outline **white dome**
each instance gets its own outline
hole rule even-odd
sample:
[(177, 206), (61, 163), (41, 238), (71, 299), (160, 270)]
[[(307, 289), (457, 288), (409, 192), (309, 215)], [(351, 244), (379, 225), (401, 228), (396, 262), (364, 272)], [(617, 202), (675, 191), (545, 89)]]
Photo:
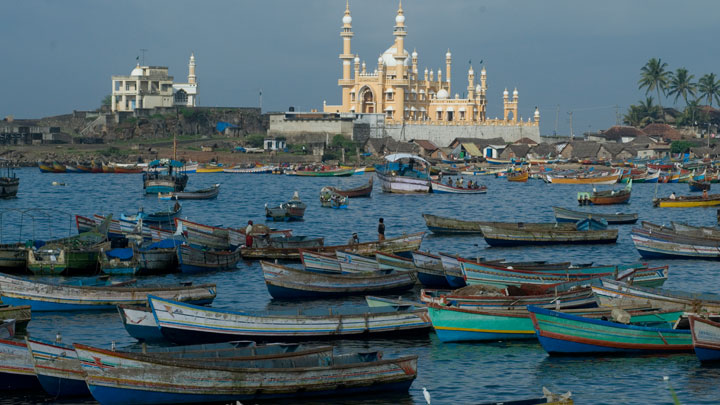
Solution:
[(474, 75), (474, 71), (471, 66), (468, 71), (469, 76), (470, 75)]
[(534, 113), (534, 117), (537, 118), (541, 117), (540, 116), (539, 110), (536, 108)]
[(436, 97), (438, 99), (446, 99), (448, 98), (448, 94), (447, 90), (443, 89), (442, 89), (438, 91)]
[(480, 93), (482, 89), (480, 85), (478, 84), (475, 89), (476, 92)]
[(138, 64), (132, 71), (130, 75), (131, 76), (141, 76), (143, 75), (143, 71)]
[(518, 96), (519, 93), (518, 92), (516, 88), (513, 92), (513, 96)]
[(450, 51), (449, 50), (446, 54), (446, 58), (448, 58), (448, 59), (452, 57), (450, 56), (452, 56)]
[(412, 54), (412, 58), (417, 58), (418, 56), (418, 54), (415, 50)]
[(504, 96), (508, 96), (509, 94), (508, 90), (506, 88), (503, 93)]
[(382, 64), (383, 62), (383, 58), (382, 56), (378, 58), (378, 64)]
[(354, 60), (355, 63), (359, 63), (360, 62), (360, 58), (359, 57), (355, 57)]
[(484, 75), (482, 76), (486, 75), (486, 71), (484, 67), (483, 67), (481, 71), (481, 75)]
[[(396, 60), (394, 56), (397, 51), (393, 45), (385, 51), (381, 56), (383, 63), (387, 66), (397, 66)], [(404, 56), (403, 64), (406, 66), (410, 66), (410, 61), (409, 54), (407, 50), (403, 50), (402, 53)]]
[(397, 15), (395, 19), (396, 23), (399, 24), (404, 23), (405, 19), (404, 15)]
[(352, 20), (352, 17), (349, 15), (345, 15), (344, 17), (343, 15), (342, 22), (345, 24), (351, 24)]

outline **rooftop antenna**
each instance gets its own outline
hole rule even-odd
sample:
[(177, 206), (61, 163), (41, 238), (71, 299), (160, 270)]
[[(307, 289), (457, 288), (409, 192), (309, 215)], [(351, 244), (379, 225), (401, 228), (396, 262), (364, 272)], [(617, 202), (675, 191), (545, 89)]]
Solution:
[(619, 105), (616, 104), (615, 106), (616, 120), (616, 125), (620, 125), (620, 118)]
[(559, 103), (556, 108), (556, 113), (555, 126), (554, 135), (557, 135), (558, 127), (559, 114), (560, 108)]
[(259, 106), (261, 114), (262, 112), (262, 105), (263, 105), (262, 101), (262, 97), (263, 93), (262, 92), (262, 88), (260, 88), (259, 91)]
[(141, 64), (144, 66), (145, 66), (145, 52), (149, 51), (148, 49), (142, 48), (140, 49), (142, 56)]
[(570, 137), (572, 141), (574, 139), (573, 126), (573, 111), (570, 111), (568, 112), (569, 116), (570, 132)]

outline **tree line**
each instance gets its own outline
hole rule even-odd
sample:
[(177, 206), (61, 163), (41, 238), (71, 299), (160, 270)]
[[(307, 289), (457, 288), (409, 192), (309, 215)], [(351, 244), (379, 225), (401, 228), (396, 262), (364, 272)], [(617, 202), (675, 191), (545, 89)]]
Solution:
[[(641, 69), (638, 85), (640, 90), (645, 89), (646, 99), (630, 106), (624, 117), (624, 123), (632, 126), (641, 127), (654, 122), (665, 122), (665, 111), (662, 106), (661, 102), (663, 95), (668, 98), (674, 96), (673, 105), (677, 105), (678, 99), (682, 98), (685, 104), (684, 109), (675, 117), (675, 124), (680, 126), (693, 125), (698, 122), (709, 122), (709, 117), (707, 112), (700, 108), (703, 101), (710, 106), (715, 102), (720, 106), (720, 81), (714, 73), (705, 74), (696, 81), (694, 76), (684, 66), (673, 71), (668, 70), (668, 65), (659, 58), (651, 58)], [(657, 97), (657, 105), (651, 94), (655, 93)]]

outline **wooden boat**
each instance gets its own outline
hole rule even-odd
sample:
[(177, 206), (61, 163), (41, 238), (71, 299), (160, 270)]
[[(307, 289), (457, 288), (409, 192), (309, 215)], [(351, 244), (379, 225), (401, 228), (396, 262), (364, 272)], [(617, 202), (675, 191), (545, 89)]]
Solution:
[[(406, 392), (417, 375), (417, 356), (408, 356), (395, 359), (380, 359), (382, 355), (378, 352), (341, 355), (334, 354), (324, 358), (287, 360), (282, 359), (259, 361), (236, 362), (224, 364), (210, 364), (129, 353), (122, 353), (76, 344), (75, 348), (86, 375), (87, 385), (94, 398), (103, 404), (137, 404), (219, 402), (230, 403), (285, 398), (340, 395), (346, 396), (370, 392)], [(96, 363), (116, 365), (114, 367), (97, 367)]]
[(680, 330), (668, 328), (659, 328), (624, 324), (597, 319), (591, 319), (532, 306), (528, 307), (537, 336), (543, 349), (550, 354), (642, 353), (692, 352), (693, 348), (691, 335), (689, 330)]
[(470, 221), (438, 216), (424, 213), (422, 215), (426, 223), (426, 225), (431, 232), (437, 234), (477, 234), (482, 235), (481, 225), (490, 223), (491, 222), (477, 221)]
[(110, 245), (108, 242), (101, 250), (98, 256), (99, 266), (102, 272), (109, 275), (135, 275), (140, 269), (140, 262), (134, 253), (134, 247), (118, 248), (110, 249)]
[[(206, 247), (218, 250), (231, 250), (245, 244), (246, 240), (245, 229), (225, 228), (201, 224), (183, 219), (175, 219), (176, 229), (185, 234), (189, 244), (196, 246)], [(292, 230), (275, 230), (261, 224), (254, 224), (251, 232), (251, 236), (264, 238), (268, 235), (271, 245), (282, 245), (283, 242), (291, 243), (296, 240), (292, 238)]]
[(141, 306), (133, 305), (126, 305), (122, 304), (117, 306), (117, 309), (124, 327), (130, 336), (140, 341), (149, 343), (166, 342), (166, 341), (157, 325), (151, 309), (146, 305)]
[(620, 190), (609, 190), (595, 191), (594, 189), (590, 196), (590, 202), (595, 205), (605, 205), (620, 204), (627, 203), (631, 196), (631, 192), (632, 182), (631, 180), (624, 189)]
[(241, 258), (239, 249), (232, 251), (217, 251), (194, 248), (186, 244), (177, 247), (177, 256), (180, 269), (183, 273), (195, 273), (222, 270), (234, 269)]
[(510, 182), (527, 182), (529, 177), (529, 172), (526, 170), (523, 170), (519, 171), (513, 171), (508, 173), (507, 176), (507, 180)]
[(0, 320), (7, 319), (11, 319), (15, 321), (14, 327), (16, 333), (25, 333), (27, 326), (31, 319), (31, 307), (26, 305), (22, 306), (12, 306), (4, 304), (0, 304)]
[(369, 197), (371, 196), (373, 185), (373, 177), (371, 177), (368, 183), (364, 185), (357, 187), (343, 190), (335, 187), (328, 187), (329, 189), (337, 194), (350, 198)]
[(130, 165), (114, 164), (113, 167), (113, 171), (114, 173), (125, 174), (132, 174), (143, 173), (144, 169), (144, 167), (143, 166), (135, 165)]
[(340, 265), (334, 252), (330, 253), (324, 253), (316, 252), (300, 249), (300, 256), (304, 269), (310, 271), (317, 271), (331, 273), (341, 273)]
[(384, 271), (407, 271), (416, 272), (417, 270), (414, 264), (412, 259), (410, 259), (389, 253), (377, 252), (375, 254), (375, 259), (379, 270)]
[(197, 173), (221, 173), (224, 171), (224, 167), (220, 165), (212, 164), (202, 164), (197, 167), (196, 172)]
[(698, 313), (703, 312), (720, 313), (720, 295), (714, 294), (697, 294), (640, 286), (610, 279), (602, 278), (599, 285), (592, 285), (593, 292), (597, 295), (601, 305), (608, 306), (621, 304), (628, 305), (651, 305), (658, 308), (671, 309), (682, 309), (688, 312)]
[(216, 183), (210, 187), (193, 191), (188, 191), (172, 192), (164, 194), (159, 192), (158, 198), (162, 200), (204, 200), (213, 199), (217, 197), (219, 193), (220, 189), (220, 184)]
[(39, 161), (37, 163), (38, 167), (42, 174), (43, 173), (54, 173), (54, 169), (53, 168), (52, 163), (49, 164), (45, 162)]
[(15, 319), (5, 319), (0, 321), (0, 339), (9, 339), (14, 337), (16, 333), (16, 323)]
[(695, 353), (701, 363), (711, 363), (720, 361), (720, 323), (716, 322), (694, 315), (689, 315), (689, 322), (693, 346)]
[(355, 174), (355, 168), (345, 169), (323, 170), (296, 170), (291, 173), (287, 173), (288, 175), (310, 177), (342, 177), (351, 176)]
[(48, 241), (46, 244), (36, 249), (27, 249), (27, 269), (37, 275), (58, 275), (62, 273), (69, 274), (92, 273), (97, 271), (99, 253), (101, 245), (106, 239), (107, 230), (109, 226), (109, 220), (106, 220), (99, 229), (94, 229), (75, 236)]
[(102, 163), (102, 172), (105, 173), (114, 173), (115, 171), (115, 167), (113, 166), (115, 165)]
[(275, 207), (268, 207), (267, 203), (265, 206), (266, 213), (266, 217), (268, 220), (279, 221), (283, 221), (302, 220), (307, 206), (304, 202), (301, 201), (297, 191), (296, 191), (291, 199), (287, 202)]
[(24, 243), (14, 243), (10, 244), (0, 244), (0, 270), (7, 271), (26, 269), (27, 265), (27, 252)]
[[(441, 290), (435, 290), (421, 289), (420, 299), (422, 303), (481, 310), (524, 310), (527, 305), (533, 305), (541, 307), (561, 310), (579, 308), (593, 308), (598, 306), (598, 301), (590, 287), (579, 287), (572, 290), (552, 293), (522, 296), (498, 295), (491, 295), (491, 293), (473, 294), (475, 289)], [(464, 292), (470, 290), (470, 295)]]
[(335, 250), (335, 254), (342, 273), (352, 273), (373, 272), (377, 272), (379, 269), (378, 263), (374, 257), (369, 257), (348, 252), (339, 250)]
[(431, 192), (434, 193), (464, 194), (487, 194), (487, 187), (483, 185), (471, 188), (469, 187), (459, 187), (452, 185), (442, 183), (438, 181), (431, 181)]
[(619, 234), (617, 229), (595, 230), (578, 230), (572, 224), (554, 223), (545, 224), (541, 223), (534, 224), (530, 223), (510, 223), (492, 222), (480, 226), (485, 240), (490, 246), (511, 246), (534, 245), (565, 244), (588, 244), (615, 243)]
[(608, 224), (632, 224), (638, 221), (638, 213), (632, 213), (625, 214), (621, 213), (610, 214), (600, 213), (592, 213), (572, 210), (559, 207), (553, 207), (554, 214), (557, 222), (576, 222), (585, 219), (593, 218), (606, 220)]
[[(430, 303), (427, 309), (437, 336), (443, 342), (482, 341), (537, 339), (537, 335), (532, 322), (531, 313), (525, 308), (506, 310), (493, 310), (466, 308), (461, 308)], [(664, 311), (640, 309), (627, 311), (630, 323), (639, 324), (651, 324), (669, 328), (682, 315), (682, 311)], [(612, 308), (582, 308), (580, 309), (566, 309), (561, 313), (568, 314), (585, 319), (594, 319), (603, 317), (612, 318)]]
[(0, 339), (0, 353), (3, 353), (0, 357), (0, 391), (25, 390), (42, 390), (33, 367), (32, 358), (25, 342), (17, 339)]
[(668, 198), (653, 198), (653, 207), (703, 207), (720, 205), (720, 194), (711, 194), (706, 198), (699, 196), (678, 196), (674, 199)]
[(430, 163), (424, 159), (416, 155), (405, 153), (398, 153), (385, 156), (386, 162), (384, 165), (375, 165), (376, 175), (380, 182), (382, 191), (390, 193), (399, 193), (403, 194), (412, 193), (429, 193), (431, 190), (431, 184), (429, 173)]
[(496, 165), (509, 165), (514, 163), (514, 160), (502, 159), (489, 157), (485, 157), (485, 159), (489, 164)]
[[(411, 252), (419, 248), (425, 232), (419, 232), (379, 241), (365, 242), (353, 244), (325, 246), (306, 250), (323, 253), (333, 253), (338, 250), (343, 250), (367, 256), (373, 256), (376, 251), (391, 253)], [(242, 257), (248, 259), (269, 259), (300, 260), (300, 252), (298, 248), (244, 248), (240, 248)]]
[(315, 299), (323, 297), (375, 294), (385, 294), (402, 292), (412, 288), (418, 279), (412, 272), (395, 272), (388, 274), (371, 273), (345, 274), (327, 274), (302, 270), (267, 262), (261, 261), (264, 276), (268, 291), (274, 299), (295, 299), (304, 298)]
[(426, 308), (374, 308), (357, 305), (283, 311), (246, 312), (211, 308), (176, 302), (150, 296), (148, 300), (161, 332), (166, 339), (176, 343), (218, 342), (242, 339), (272, 341), (313, 340), (392, 335), (412, 335), (427, 334), (431, 328)]
[(223, 168), (223, 173), (228, 173), (259, 174), (263, 174), (272, 173), (273, 169), (277, 169), (273, 166), (255, 166), (249, 167), (235, 166), (231, 168)]
[(631, 238), (636, 248), (642, 257), (649, 259), (698, 259), (715, 260), (720, 259), (720, 240), (694, 237), (673, 233), (666, 233), (635, 228), (631, 232)]
[(323, 187), (320, 192), (320, 198), (321, 206), (323, 207), (339, 209), (347, 209), (348, 205), (348, 197), (338, 194), (333, 191), (328, 187)]
[(6, 172), (4, 176), (0, 176), (0, 198), (2, 199), (15, 197), (18, 191), (20, 179), (16, 175), (9, 162), (7, 161), (3, 161), (3, 166), (5, 166)]
[(126, 221), (135, 222), (141, 219), (145, 222), (155, 224), (172, 224), (182, 211), (182, 207), (177, 201), (172, 208), (166, 211), (161, 211), (153, 213), (146, 213), (141, 211), (134, 215), (127, 215), (121, 214), (121, 219)]
[(618, 170), (612, 173), (606, 173), (597, 175), (593, 174), (583, 174), (572, 176), (562, 177), (549, 174), (546, 177), (549, 183), (556, 184), (609, 184), (613, 184), (617, 183), (622, 174), (622, 170)]
[(543, 388), (543, 396), (535, 398), (516, 400), (505, 400), (493, 402), (489, 402), (478, 404), (476, 405), (543, 405), (573, 405), (572, 393), (568, 392), (564, 394), (554, 394), (544, 387)]
[(440, 252), (438, 255), (440, 259), (443, 271), (447, 282), (451, 288), (456, 289), (464, 287), (467, 285), (466, 277), (462, 270), (462, 267), (459, 260), (461, 257)]
[(66, 167), (62, 164), (58, 163), (57, 161), (53, 161), (52, 164), (53, 172), (56, 173), (65, 173), (66, 171)]
[(177, 247), (184, 241), (172, 239), (165, 239), (142, 246), (133, 245), (133, 255), (139, 264), (139, 270), (146, 274), (154, 274), (160, 272), (173, 270), (177, 268)]
[(711, 187), (711, 183), (708, 181), (703, 181), (705, 180), (699, 181), (691, 180), (687, 183), (689, 184), (689, 188), (691, 192), (696, 192), (709, 191)]
[(449, 283), (445, 275), (440, 256), (420, 251), (412, 251), (413, 263), (417, 270), (417, 277), (419, 282), (424, 286), (430, 288), (434, 288), (447, 289), (452, 288)]
[(120, 304), (140, 305), (145, 303), (148, 295), (153, 295), (201, 304), (210, 304), (216, 296), (215, 284), (183, 285), (146, 285), (141, 287), (113, 286), (81, 286), (61, 285), (29, 280), (0, 274), (0, 296), (3, 303), (16, 306), (23, 305), (30, 305), (33, 311), (74, 311), (97, 310), (111, 310)]
[(183, 170), (184, 163), (174, 160), (164, 159), (162, 160), (154, 160), (148, 164), (148, 171), (143, 174), (143, 187), (146, 194), (151, 194), (156, 195), (159, 193), (166, 193), (184, 191), (188, 181), (188, 177)]

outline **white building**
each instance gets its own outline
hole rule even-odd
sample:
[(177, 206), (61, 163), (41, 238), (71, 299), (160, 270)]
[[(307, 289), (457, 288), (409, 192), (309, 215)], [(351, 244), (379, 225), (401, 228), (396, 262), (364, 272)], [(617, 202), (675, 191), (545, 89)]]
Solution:
[(120, 111), (132, 111), (136, 109), (149, 109), (157, 107), (166, 107), (181, 106), (196, 107), (198, 90), (195, 72), (195, 61), (194, 54), (191, 54), (189, 65), (188, 83), (173, 83), (173, 76), (168, 75), (168, 67), (158, 66), (143, 66), (137, 65), (128, 76), (112, 75), (112, 85), (111, 108), (113, 112)]

